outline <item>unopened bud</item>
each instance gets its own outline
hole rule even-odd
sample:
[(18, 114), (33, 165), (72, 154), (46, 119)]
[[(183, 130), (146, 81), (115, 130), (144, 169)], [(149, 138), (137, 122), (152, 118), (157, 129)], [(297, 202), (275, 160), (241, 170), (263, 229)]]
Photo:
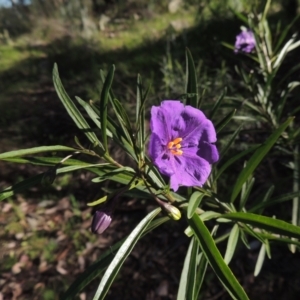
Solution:
[(93, 217), (91, 228), (91, 231), (96, 234), (102, 234), (109, 226), (112, 220), (110, 213), (104, 210), (102, 211), (97, 210), (99, 211), (96, 211)]
[(181, 213), (179, 209), (174, 206), (170, 205), (172, 204), (167, 203), (163, 205), (169, 217), (176, 221), (180, 219), (181, 217)]

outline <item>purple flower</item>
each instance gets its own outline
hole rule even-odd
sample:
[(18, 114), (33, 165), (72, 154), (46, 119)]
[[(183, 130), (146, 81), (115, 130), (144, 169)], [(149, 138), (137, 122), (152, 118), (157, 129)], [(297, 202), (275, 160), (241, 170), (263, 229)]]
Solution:
[(249, 29), (245, 29), (247, 30), (242, 30), (242, 32), (236, 36), (235, 48), (234, 52), (236, 53), (240, 52), (249, 53), (255, 48), (256, 43), (255, 38), (253, 32)]
[(92, 232), (96, 234), (101, 234), (108, 228), (110, 224), (112, 219), (110, 213), (104, 209), (105, 210), (99, 211), (101, 210), (96, 211), (93, 217), (91, 228)]
[(206, 181), (211, 171), (211, 164), (217, 161), (219, 157), (218, 150), (214, 144), (216, 141), (216, 131), (211, 121), (206, 118), (202, 111), (191, 106), (184, 106), (180, 101), (170, 100), (165, 100), (158, 106), (153, 106), (151, 110), (151, 119), (150, 126), (152, 133), (150, 139), (149, 150), (149, 154), (153, 162), (158, 168), (161, 173), (170, 177), (170, 186), (175, 192), (180, 185), (187, 186), (202, 186)]

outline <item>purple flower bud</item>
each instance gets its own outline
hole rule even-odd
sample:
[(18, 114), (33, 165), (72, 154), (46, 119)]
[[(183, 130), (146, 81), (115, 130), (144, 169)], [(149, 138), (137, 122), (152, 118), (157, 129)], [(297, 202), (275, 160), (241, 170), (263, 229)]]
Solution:
[(102, 234), (109, 226), (112, 220), (110, 213), (111, 212), (109, 212), (105, 210), (99, 211), (100, 210), (96, 211), (93, 217), (91, 228), (92, 232), (96, 234)]
[(234, 52), (236, 53), (240, 52), (249, 53), (255, 48), (256, 43), (255, 38), (253, 32), (249, 29), (245, 29), (247, 30), (242, 30), (242, 32), (236, 36), (236, 39)]

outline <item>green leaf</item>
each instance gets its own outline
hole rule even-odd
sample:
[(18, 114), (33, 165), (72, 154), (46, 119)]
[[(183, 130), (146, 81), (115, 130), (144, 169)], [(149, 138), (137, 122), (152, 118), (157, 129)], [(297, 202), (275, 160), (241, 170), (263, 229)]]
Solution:
[(277, 41), (277, 43), (274, 50), (274, 53), (276, 53), (279, 49), (284, 41), (286, 37), (288, 32), (294, 24), (298, 19), (300, 17), (299, 13), (288, 25), (284, 27)]
[(231, 7), (229, 7), (229, 8), (233, 14), (235, 14), (237, 18), (241, 20), (243, 22), (248, 26), (248, 18), (238, 11), (234, 9)]
[(55, 146), (44, 146), (31, 148), (25, 149), (16, 150), (3, 153), (0, 154), (0, 160), (3, 160), (9, 158), (17, 157), (39, 153), (47, 152), (66, 151), (71, 151), (73, 152), (78, 150), (73, 148), (57, 145)]
[(181, 274), (178, 292), (177, 296), (177, 300), (185, 300), (186, 298), (188, 286), (189, 277), (189, 273), (190, 267), (194, 268), (196, 267), (195, 254), (193, 257), (192, 253), (193, 248), (196, 243), (197, 246), (197, 241), (193, 238), (191, 238), (190, 244), (185, 257), (183, 268)]
[(100, 100), (100, 118), (102, 133), (102, 137), (105, 151), (108, 152), (107, 135), (106, 131), (107, 125), (107, 110), (108, 106), (109, 94), (111, 87), (114, 75), (115, 67), (116, 66), (112, 65), (105, 79), (101, 93)]
[(30, 164), (44, 166), (55, 166), (59, 164), (60, 165), (74, 165), (87, 167), (96, 166), (101, 166), (99, 165), (105, 166), (110, 165), (109, 163), (95, 164), (91, 164), (80, 160), (72, 159), (64, 160), (64, 158), (58, 157), (33, 157), (29, 156), (31, 157), (25, 157), (19, 158), (21, 157), (7, 158), (3, 159), (4, 161), (16, 163), (26, 164)]
[[(267, 191), (263, 198), (264, 199), (259, 199), (259, 205), (263, 205), (267, 203), (272, 195), (274, 191), (274, 185), (272, 185)], [(253, 208), (248, 210), (248, 212), (252, 212), (257, 211), (258, 214), (262, 214), (263, 210), (263, 207), (258, 207), (256, 210), (255, 205)]]
[(246, 166), (241, 172), (238, 177), (234, 186), (231, 197), (231, 202), (235, 202), (234, 201), (239, 193), (244, 183), (253, 172), (273, 146), (276, 142), (282, 133), (287, 127), (294, 118), (290, 117), (286, 122), (281, 125), (278, 129), (274, 131), (271, 135), (266, 141), (266, 142), (259, 147), (251, 157), (248, 162)]
[(284, 46), (281, 50), (277, 57), (277, 58), (273, 65), (273, 69), (275, 70), (279, 68), (283, 61), (285, 57), (290, 50), (289, 48), (292, 46), (295, 40), (296, 36), (293, 36)]
[[(107, 127), (106, 132), (107, 136), (112, 137), (115, 143), (117, 144), (124, 150), (134, 159), (137, 161), (137, 159), (136, 155), (132, 146), (128, 141), (124, 134), (124, 133), (109, 115), (107, 117)], [(100, 115), (100, 112), (98, 108), (91, 102), (90, 101), (90, 105), (94, 111), (97, 115)], [(104, 74), (100, 70), (101, 77), (104, 82), (105, 79)], [(109, 98), (112, 102), (110, 94), (114, 94), (110, 90), (109, 97)], [(100, 129), (101, 127), (101, 122), (100, 124)]]
[(275, 236), (271, 234), (262, 233), (261, 235), (262, 237), (270, 242), (277, 242), (286, 244), (290, 245), (294, 245), (298, 246), (299, 249), (300, 247), (300, 242), (298, 240), (294, 239), (284, 238), (276, 236)]
[(199, 216), (203, 222), (211, 219), (215, 219), (220, 217), (221, 215), (221, 214), (214, 211), (206, 211)]
[(96, 200), (92, 202), (87, 203), (87, 206), (95, 206), (100, 204), (106, 201), (108, 196), (106, 195), (102, 197), (101, 198)]
[(263, 242), (261, 246), (261, 247), (257, 260), (255, 267), (254, 274), (255, 277), (259, 275), (260, 272), (265, 258), (266, 250), (266, 246)]
[(112, 99), (111, 103), (118, 119), (120, 125), (124, 134), (124, 135), (131, 146), (131, 148), (134, 144), (134, 140), (130, 122), (129, 118), (121, 103), (116, 99), (114, 99), (116, 98)]
[(186, 48), (186, 94), (195, 94), (192, 96), (187, 96), (186, 104), (192, 106), (196, 108), (200, 107), (200, 103), (198, 107), (197, 92), (198, 94), (197, 87), (197, 77), (193, 58), (188, 48)]
[(68, 95), (65, 90), (60, 79), (57, 66), (55, 63), (53, 70), (53, 80), (55, 88), (56, 91), (58, 96), (66, 109), (68, 113), (75, 123), (79, 129), (81, 129), (93, 145), (98, 145), (103, 151), (103, 146), (100, 142), (97, 137), (88, 124), (78, 109)]
[(222, 159), (229, 149), (239, 133), (242, 127), (243, 126), (239, 126), (236, 130), (232, 135), (230, 139), (227, 143), (224, 148), (221, 149), (220, 154), (220, 158), (218, 162), (219, 163), (221, 159)]
[(241, 193), (241, 197), (240, 201), (239, 210), (242, 210), (245, 206), (248, 199), (254, 183), (255, 182), (255, 178), (253, 178), (249, 177), (249, 180), (248, 180), (243, 184)]
[(187, 284), (186, 299), (194, 299), (195, 295), (195, 286), (197, 266), (197, 259), (199, 247), (198, 242), (193, 236), (192, 240), (193, 238), (195, 241), (193, 244), (191, 254), (191, 258), (189, 263), (189, 267)]
[(244, 229), (242, 230), (245, 231), (245, 232), (261, 242), (261, 243), (265, 243), (266, 239), (262, 236), (262, 234), (258, 232), (253, 229), (248, 225), (246, 224), (242, 224), (244, 225), (240, 227)]
[(144, 150), (145, 144), (146, 135), (145, 118), (145, 105), (146, 99), (150, 89), (150, 85), (148, 88), (143, 96), (142, 79), (140, 75), (139, 74), (137, 80), (137, 84), (136, 115), (136, 122), (137, 138), (138, 146), (140, 150), (141, 159), (143, 162), (144, 158), (144, 154), (145, 148)]
[(211, 120), (212, 120), (216, 112), (220, 106), (222, 102), (222, 101), (225, 97), (227, 92), (227, 88), (225, 87), (222, 93), (214, 105), (210, 113), (209, 118)]
[(145, 172), (150, 178), (153, 182), (154, 183), (155, 183), (158, 188), (162, 188), (166, 185), (161, 175), (154, 165), (150, 164), (150, 166), (146, 165), (145, 168)]
[(208, 262), (204, 254), (202, 252), (199, 256), (199, 260), (196, 278), (195, 287), (195, 291), (194, 300), (195, 300), (199, 299), (199, 295), (201, 287), (203, 283), (207, 268)]
[(259, 146), (253, 146), (241, 152), (227, 160), (217, 172), (216, 176), (214, 178), (215, 183), (217, 180), (226, 169), (235, 162), (239, 159), (248, 154), (251, 152), (255, 151)]
[(77, 101), (85, 110), (98, 128), (101, 129), (100, 117), (94, 110), (90, 104), (80, 98), (81, 97), (75, 96), (75, 98)]
[[(85, 270), (84, 272), (80, 274), (67, 290), (60, 298), (60, 300), (72, 300), (75, 298), (76, 294), (83, 290), (83, 288), (89, 284), (93, 280), (103, 272), (111, 262), (115, 256), (116, 251), (119, 249), (124, 242), (126, 237), (111, 247), (101, 255), (99, 259)], [(143, 236), (150, 232), (170, 219), (167, 217), (163, 217), (151, 221), (147, 228), (143, 234)]]
[[(47, 176), (47, 171), (45, 172), (40, 174), (32, 177), (28, 179), (22, 181), (1, 191), (0, 194), (0, 201), (1, 201), (16, 194), (18, 192), (20, 192), (31, 187), (40, 183), (43, 181), (44, 176)], [(61, 168), (56, 170), (57, 175), (58, 174), (70, 172), (81, 169), (86, 169), (91, 171), (92, 172), (101, 172), (99, 166), (103, 166), (108, 164), (79, 164), (81, 165), (77, 165), (66, 167)]]
[(264, 216), (248, 213), (236, 212), (238, 213), (230, 213), (221, 215), (222, 218), (225, 218), (233, 221), (246, 223), (268, 231), (279, 234), (291, 237), (300, 238), (300, 227), (291, 224), (284, 221)]
[(122, 245), (112, 261), (104, 274), (96, 292), (94, 296), (93, 300), (104, 299), (114, 279), (117, 275), (119, 271), (125, 260), (131, 252), (133, 248), (140, 238), (143, 233), (147, 228), (152, 220), (154, 218), (158, 215), (161, 210), (159, 207), (146, 216), (135, 228), (132, 232), (127, 238)]
[(194, 214), (192, 218), (187, 220), (198, 240), (201, 249), (215, 273), (218, 277), (221, 282), (233, 298), (241, 300), (249, 299), (242, 287), (238, 281), (224, 261), (210, 233), (198, 215)]
[(218, 133), (228, 124), (235, 114), (236, 113), (236, 109), (233, 110), (233, 111), (228, 114), (215, 126), (216, 130), (217, 134)]
[(187, 211), (187, 216), (189, 219), (192, 218), (192, 217), (196, 210), (199, 206), (205, 194), (202, 193), (198, 191), (195, 191), (191, 196), (189, 200)]
[(37, 175), (30, 178), (22, 181), (12, 186), (7, 188), (0, 192), (0, 201), (12, 196), (18, 192), (23, 191), (21, 190), (27, 189), (41, 182), (43, 178), (44, 174), (44, 173)]
[[(110, 116), (107, 116), (107, 131), (106, 129), (107, 136), (112, 137), (114, 142), (117, 144), (130, 155), (133, 159), (137, 160), (136, 155), (133, 149), (132, 145), (130, 145), (123, 133)], [(97, 115), (100, 115), (100, 112), (98, 108), (92, 103), (89, 104)], [(101, 72), (101, 74), (103, 77), (102, 79), (104, 80), (104, 76)], [(100, 122), (100, 126), (101, 128), (101, 124)]]
[(229, 236), (226, 250), (224, 258), (224, 260), (227, 265), (229, 264), (232, 258), (236, 248), (239, 236), (239, 226), (236, 224), (235, 224), (232, 229)]
[(109, 179), (110, 180), (124, 184), (128, 184), (135, 176), (136, 175), (130, 172), (123, 171), (119, 173), (110, 173), (108, 176), (107, 173), (103, 173), (101, 177), (97, 177), (91, 180), (93, 181), (91, 182), (98, 183)]

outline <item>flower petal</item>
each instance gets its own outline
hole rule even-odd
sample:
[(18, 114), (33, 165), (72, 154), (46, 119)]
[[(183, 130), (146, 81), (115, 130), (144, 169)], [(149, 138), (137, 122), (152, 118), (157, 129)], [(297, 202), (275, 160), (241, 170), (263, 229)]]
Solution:
[(187, 156), (185, 155), (179, 157), (175, 155), (173, 160), (171, 157), (171, 161), (176, 169), (176, 172), (170, 177), (171, 181), (170, 185), (173, 190), (177, 192), (179, 185), (188, 186), (202, 186), (206, 181), (211, 171), (211, 167), (209, 163), (204, 159), (196, 155), (191, 155)]
[(152, 133), (150, 137), (150, 139), (148, 151), (150, 156), (152, 160), (154, 160), (159, 156), (165, 151), (165, 147), (163, 144), (163, 143), (160, 138), (156, 133)]
[(175, 100), (165, 100), (161, 102), (161, 107), (167, 111), (171, 114), (177, 116), (175, 115), (180, 115), (180, 114), (184, 109), (185, 108), (183, 104), (179, 101)]
[(204, 142), (199, 145), (199, 149), (198, 150), (197, 155), (201, 157), (207, 161), (211, 164), (212, 164), (218, 161), (219, 159), (219, 154), (216, 145), (207, 143), (208, 142)]
[(174, 155), (166, 152), (164, 153), (163, 153), (154, 160), (154, 163), (157, 167), (158, 165), (159, 170), (162, 174), (170, 176), (174, 174), (177, 171), (173, 163)]
[(160, 140), (163, 145), (167, 145), (170, 139), (169, 130), (170, 132), (170, 127), (168, 123), (168, 120), (170, 117), (167, 112), (160, 107), (153, 106), (151, 110), (151, 120), (150, 125), (151, 131), (159, 136)]
[(201, 125), (201, 128), (199, 128), (201, 138), (200, 139), (200, 146), (202, 142), (214, 143), (217, 141), (216, 132), (214, 126), (210, 120), (206, 119)]
[[(151, 122), (150, 124), (152, 132), (156, 133), (160, 138), (163, 144), (165, 145), (173, 139), (179, 136), (172, 134), (172, 129), (178, 125), (178, 117), (184, 109), (184, 105), (180, 101), (170, 100), (166, 100), (161, 103), (161, 106), (153, 106), (151, 110)], [(181, 123), (182, 127), (185, 125)]]
[(183, 141), (194, 145), (198, 144), (199, 138), (200, 137), (199, 130), (204, 122), (207, 120), (206, 117), (203, 112), (191, 106), (185, 106), (185, 108), (181, 115), (186, 125), (183, 131), (179, 132), (180, 135), (183, 139)]

